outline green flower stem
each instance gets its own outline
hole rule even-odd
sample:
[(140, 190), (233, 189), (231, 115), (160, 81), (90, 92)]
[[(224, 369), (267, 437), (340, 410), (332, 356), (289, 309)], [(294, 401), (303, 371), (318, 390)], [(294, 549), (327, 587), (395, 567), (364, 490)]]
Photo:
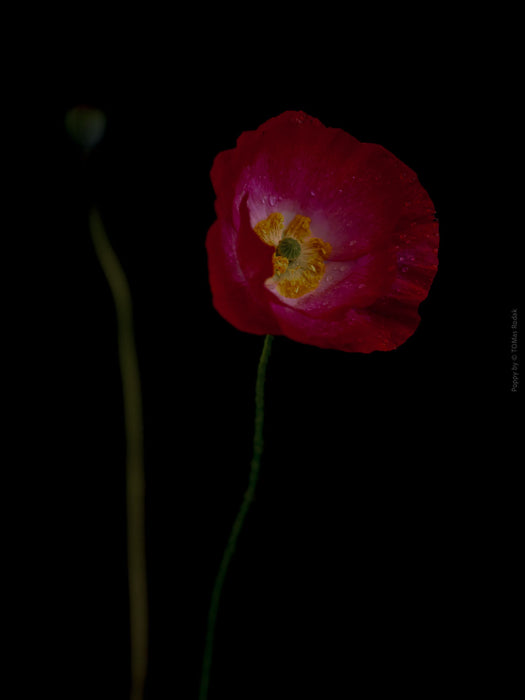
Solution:
[(105, 232), (98, 210), (94, 207), (90, 212), (90, 229), (95, 251), (112, 293), (116, 310), (118, 334), (118, 349), (122, 383), (126, 440), (126, 498), (127, 520), (128, 571), (130, 616), (131, 688), (131, 700), (142, 700), (147, 668), (148, 611), (147, 596), (145, 540), (145, 493), (143, 451), (143, 424), (141, 390), (137, 356), (134, 340), (132, 307), (130, 289), (123, 270)]
[(260, 467), (260, 462), (263, 449), (264, 393), (265, 375), (273, 337), (268, 334), (265, 339), (263, 348), (258, 367), (255, 397), (255, 417), (253, 451), (248, 487), (244, 494), (240, 509), (234, 522), (230, 536), (220, 564), (212, 594), (208, 618), (199, 700), (207, 700), (214, 636), (217, 614), (221, 592), (229, 564), (234, 553), (238, 537), (250, 505), (253, 500), (255, 489)]

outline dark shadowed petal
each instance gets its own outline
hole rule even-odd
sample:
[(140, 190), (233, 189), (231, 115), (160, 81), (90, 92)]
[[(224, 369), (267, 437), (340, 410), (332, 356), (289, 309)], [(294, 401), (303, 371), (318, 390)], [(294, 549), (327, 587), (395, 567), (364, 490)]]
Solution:
[(239, 263), (235, 242), (236, 234), (231, 225), (223, 221), (217, 220), (212, 226), (208, 234), (206, 243), (209, 262), (209, 275), (214, 305), (216, 309), (227, 321), (240, 330), (257, 334), (277, 334), (279, 329), (267, 303), (261, 303), (261, 299), (254, 296)]

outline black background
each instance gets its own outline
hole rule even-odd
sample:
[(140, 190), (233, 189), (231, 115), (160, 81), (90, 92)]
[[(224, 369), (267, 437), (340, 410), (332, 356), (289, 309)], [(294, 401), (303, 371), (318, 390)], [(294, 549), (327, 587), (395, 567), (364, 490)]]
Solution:
[[(74, 31), (57, 70), (40, 94), (50, 132), (40, 164), (50, 231), (52, 314), (45, 313), (55, 407), (50, 416), (59, 429), (47, 434), (52, 466), (44, 481), (51, 486), (42, 533), (34, 535), (50, 590), (42, 599), (45, 629), (57, 634), (50, 650), (45, 633), (37, 635), (36, 656), (60, 660), (43, 664), (42, 678), (52, 679), (55, 697), (127, 698), (129, 675), (124, 483), (124, 435), (114, 309), (109, 290), (92, 249), (87, 222), (88, 205), (95, 198), (132, 290), (144, 405), (147, 496), (147, 546), (151, 628), (147, 700), (197, 697), (209, 597), (220, 559), (247, 483), (251, 451), (255, 373), (264, 338), (238, 332), (214, 311), (208, 284), (205, 236), (215, 217), (209, 172), (216, 153), (234, 146), (237, 136), (288, 109), (299, 109), (366, 142), (381, 143), (416, 172), (435, 204), (440, 224), (439, 272), (421, 309), (422, 322), (415, 335), (396, 351), (369, 355), (338, 353), (275, 338), (268, 368), (264, 454), (257, 492), (226, 581), (218, 621), (210, 698), (376, 697), (395, 691), (416, 698), (447, 694), (452, 685), (466, 693), (475, 681), (499, 690), (514, 655), (503, 623), (512, 613), (514, 505), (517, 396), (511, 392), (510, 315), (516, 304), (517, 272), (511, 227), (491, 218), (491, 205), (498, 194), (498, 143), (491, 129), (493, 104), (501, 104), (504, 88), (493, 71), (491, 47), (473, 42), (469, 23), (444, 30), (434, 17), (403, 33), (386, 19), (382, 28), (311, 16), (303, 27), (270, 23), (255, 34), (251, 22), (225, 30), (208, 16), (204, 35), (197, 20), (177, 22), (157, 43), (155, 32), (139, 31), (101, 58), (96, 31), (77, 45)], [(106, 111), (106, 135), (85, 164), (63, 128), (66, 110), (81, 103)]]

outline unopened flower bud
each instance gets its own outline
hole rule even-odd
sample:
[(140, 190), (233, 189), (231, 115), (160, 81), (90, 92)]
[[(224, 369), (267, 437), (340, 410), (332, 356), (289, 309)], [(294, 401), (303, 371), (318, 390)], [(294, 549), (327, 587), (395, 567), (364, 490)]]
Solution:
[(83, 147), (86, 151), (90, 151), (102, 138), (104, 134), (106, 126), (106, 115), (99, 109), (81, 105), (73, 108), (66, 113), (65, 122), (66, 130), (71, 138), (77, 143)]

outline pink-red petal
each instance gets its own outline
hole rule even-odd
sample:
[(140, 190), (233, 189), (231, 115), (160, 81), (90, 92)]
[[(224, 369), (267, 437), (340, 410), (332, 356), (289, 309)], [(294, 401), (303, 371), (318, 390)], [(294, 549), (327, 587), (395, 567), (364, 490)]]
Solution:
[[(217, 224), (212, 227), (207, 244), (210, 263), (210, 278), (216, 309), (236, 327), (254, 333), (282, 333), (296, 340), (321, 346), (361, 352), (392, 349), (406, 340), (419, 325), (418, 305), (426, 296), (437, 270), (438, 230), (433, 203), (413, 171), (383, 147), (373, 144), (363, 144), (340, 129), (326, 128), (317, 120), (301, 112), (286, 112), (253, 130), (242, 134), (235, 148), (219, 154), (214, 161), (211, 175), (216, 195)], [(312, 234), (329, 243), (332, 248), (324, 276), (316, 290), (296, 299), (284, 299), (267, 288), (265, 282), (272, 274), (272, 247), (264, 244), (253, 232), (253, 227), (275, 210), (281, 212), (288, 222), (296, 213), (310, 217)]]

